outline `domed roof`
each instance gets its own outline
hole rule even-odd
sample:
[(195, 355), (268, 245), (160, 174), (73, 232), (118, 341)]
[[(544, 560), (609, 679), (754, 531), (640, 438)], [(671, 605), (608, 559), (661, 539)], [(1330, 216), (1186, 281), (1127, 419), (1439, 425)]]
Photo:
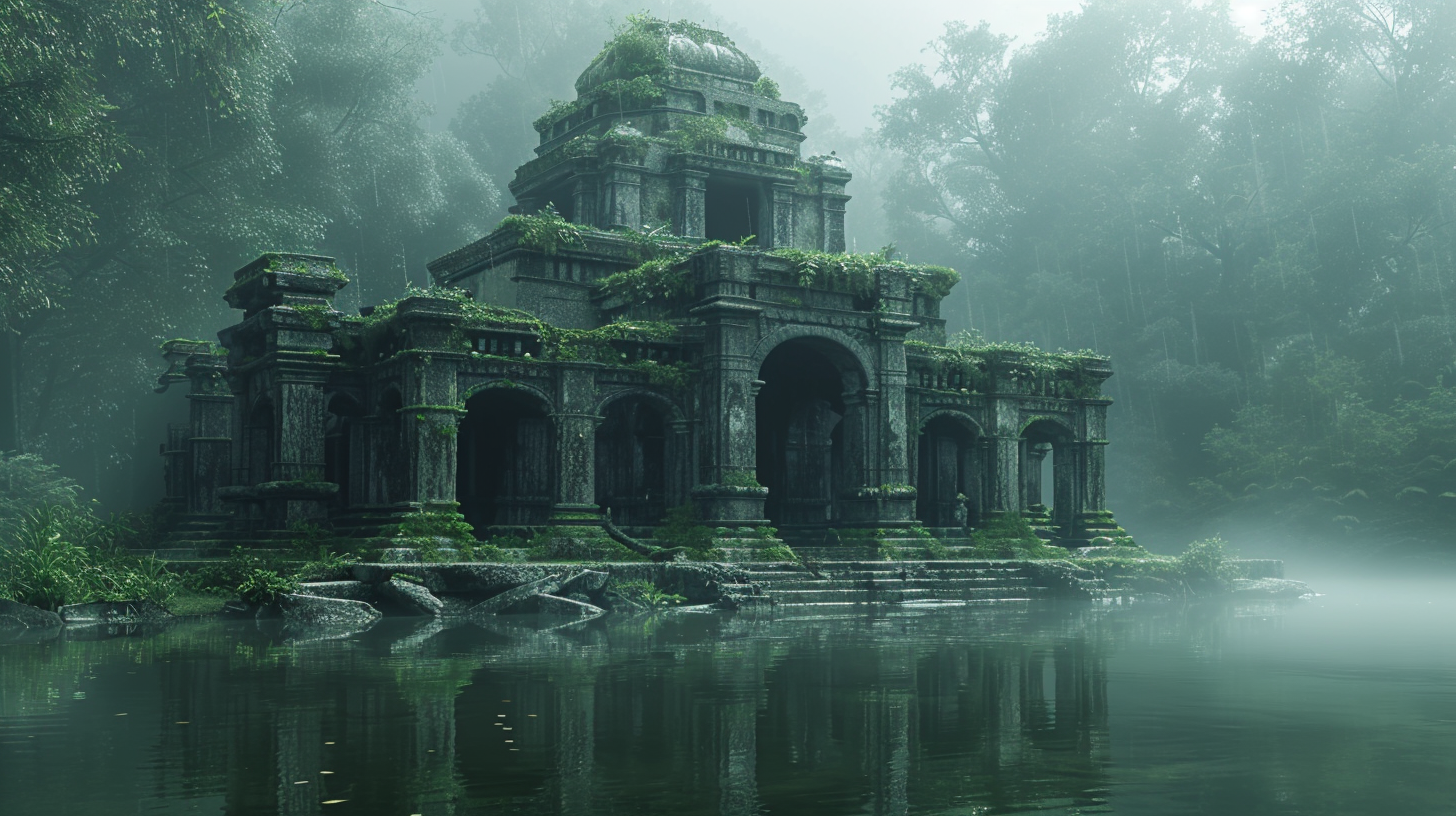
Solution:
[(668, 24), (653, 20), (621, 34), (609, 43), (580, 76), (574, 86), (580, 95), (613, 80), (629, 80), (646, 75), (662, 75), (670, 66), (752, 83), (762, 75), (758, 64), (721, 33), (682, 23)]

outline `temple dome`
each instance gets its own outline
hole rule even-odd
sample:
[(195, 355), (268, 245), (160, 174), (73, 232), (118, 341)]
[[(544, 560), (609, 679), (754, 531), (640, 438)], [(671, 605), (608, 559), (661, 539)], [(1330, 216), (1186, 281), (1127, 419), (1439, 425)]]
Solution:
[(678, 32), (667, 24), (629, 32), (634, 36), (629, 40), (622, 35), (610, 42), (578, 78), (574, 86), (579, 94), (584, 94), (612, 80), (631, 80), (640, 76), (664, 73), (666, 68), (680, 68), (752, 84), (761, 77), (761, 70), (755, 61), (719, 32), (695, 28), (689, 32)]

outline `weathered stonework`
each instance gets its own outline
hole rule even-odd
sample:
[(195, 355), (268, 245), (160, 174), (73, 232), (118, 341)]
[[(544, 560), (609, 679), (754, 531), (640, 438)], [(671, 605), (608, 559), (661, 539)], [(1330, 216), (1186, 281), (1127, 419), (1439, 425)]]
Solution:
[(351, 316), (333, 309), (333, 296), (347, 281), (330, 258), (270, 254), (239, 270), (227, 297), (243, 320), (220, 333), (221, 345), (173, 340), (163, 383), (188, 382), (193, 420), (165, 445), (169, 501), (192, 522), (262, 541), (308, 521), (367, 536), (412, 510), (459, 511), (480, 536), (547, 525), (598, 525), (607, 510), (624, 529), (653, 528), (670, 508), (691, 502), (708, 525), (738, 530), (772, 523), (787, 535), (841, 527), (890, 528), (921, 524), (954, 536), (1002, 514), (1022, 514), (1059, 538), (1081, 540), (1119, 531), (1103, 503), (1108, 361), (1095, 355), (1048, 354), (1021, 346), (948, 347), (939, 309), (955, 273), (874, 256), (843, 256), (847, 171), (835, 156), (799, 157), (804, 112), (764, 83), (754, 62), (716, 32), (652, 25), (637, 32), (660, 46), (649, 72), (627, 76), (619, 43), (610, 44), (578, 81), (579, 98), (537, 121), (542, 143), (511, 186), (516, 212), (487, 237), (429, 264), (440, 287)]

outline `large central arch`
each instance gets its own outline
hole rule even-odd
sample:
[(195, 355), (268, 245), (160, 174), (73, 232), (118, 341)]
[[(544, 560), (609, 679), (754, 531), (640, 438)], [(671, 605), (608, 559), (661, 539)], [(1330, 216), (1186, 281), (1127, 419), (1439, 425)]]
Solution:
[(855, 353), (829, 338), (803, 335), (778, 344), (763, 359), (758, 375), (762, 383), (756, 402), (756, 469), (758, 481), (769, 490), (764, 514), (778, 527), (821, 526), (833, 523), (840, 517), (839, 498), (847, 488), (861, 487), (866, 470), (865, 453), (866, 404), (863, 393), (867, 376)]

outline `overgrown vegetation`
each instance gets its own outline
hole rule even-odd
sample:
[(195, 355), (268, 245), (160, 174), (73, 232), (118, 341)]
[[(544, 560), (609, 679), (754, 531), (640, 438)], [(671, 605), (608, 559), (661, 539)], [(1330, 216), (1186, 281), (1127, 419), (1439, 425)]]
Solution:
[(177, 579), (154, 557), (139, 558), (123, 550), (118, 541), (128, 532), (120, 520), (98, 520), (89, 510), (61, 504), (42, 504), (10, 520), (8, 539), (0, 551), (0, 597), (53, 611), (64, 605), (102, 601), (146, 600), (165, 606), (179, 589)]
[(1089, 367), (1099, 370), (1110, 364), (1107, 358), (1089, 350), (1049, 352), (1025, 343), (987, 342), (979, 332), (963, 331), (954, 335), (944, 347), (913, 340), (906, 343), (907, 353), (917, 358), (915, 369), (929, 372), (948, 389), (984, 393), (1019, 380), (1038, 383), (1054, 396), (1085, 398), (1098, 396), (1102, 377), (1088, 374)]
[(684, 596), (666, 592), (649, 581), (638, 579), (623, 581), (614, 581), (611, 586), (611, 590), (628, 601), (650, 609), (657, 609), (679, 605), (687, 601)]

